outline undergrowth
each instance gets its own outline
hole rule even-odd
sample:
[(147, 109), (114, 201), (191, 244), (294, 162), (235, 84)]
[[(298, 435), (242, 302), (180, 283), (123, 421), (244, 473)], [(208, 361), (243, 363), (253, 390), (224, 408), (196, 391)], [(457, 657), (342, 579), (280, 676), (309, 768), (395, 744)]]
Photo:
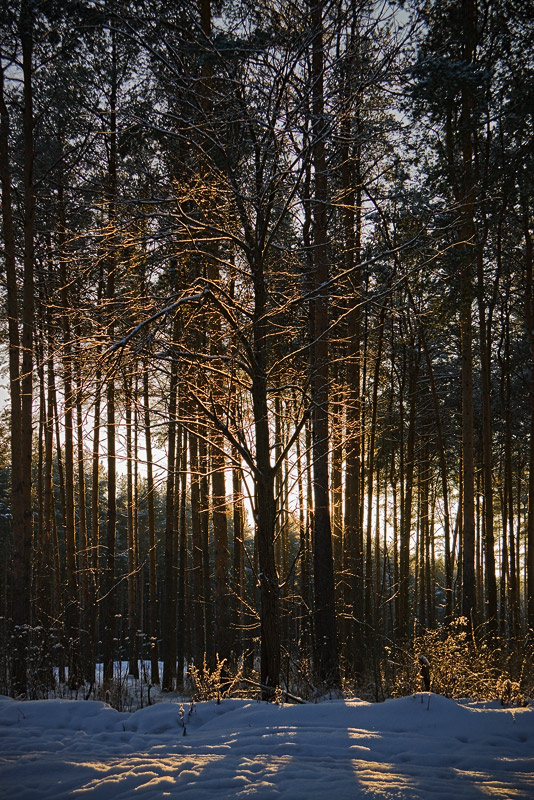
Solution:
[(217, 654), (215, 667), (210, 670), (205, 655), (201, 669), (194, 664), (189, 665), (184, 690), (196, 701), (219, 700), (229, 697), (239, 697), (250, 696), (250, 690), (245, 690), (246, 683), (241, 662), (232, 671), (228, 665), (226, 659), (220, 659)]
[[(357, 680), (346, 681), (341, 689), (333, 690), (315, 679), (311, 658), (293, 658), (288, 651), (284, 651), (279, 686), (271, 693), (273, 702), (314, 702), (335, 697), (357, 697), (374, 703), (426, 690), (455, 699), (468, 698), (485, 701), (498, 701), (507, 706), (525, 706), (534, 695), (534, 636), (504, 643), (485, 628), (471, 630), (463, 617), (448, 625), (422, 632), (402, 647), (390, 641), (375, 642), (362, 660), (365, 665)], [(36, 655), (32, 662), (31, 679), (25, 699), (55, 698), (103, 700), (120, 711), (132, 711), (162, 700), (161, 688), (150, 685), (147, 664), (141, 661), (139, 679), (132, 678), (125, 662), (116, 662), (114, 682), (105, 690), (102, 680), (73, 689), (59, 679), (59, 674), (51, 659), (45, 663)], [(264, 692), (257, 673), (246, 670), (244, 657), (230, 664), (217, 656), (214, 665), (209, 665), (205, 657), (201, 666), (189, 664), (181, 693), (172, 693), (178, 702), (219, 701), (229, 697), (260, 698)], [(9, 693), (9, 673), (4, 669), (0, 692)]]
[(386, 647), (386, 657), (382, 669), (382, 675), (386, 696), (395, 697), (404, 696), (424, 689), (422, 658), (427, 659), (430, 670), (430, 690), (438, 694), (457, 699), (468, 698), (479, 700), (499, 700), (506, 705), (523, 705), (534, 695), (533, 642), (517, 642), (515, 647), (506, 649), (484, 629), (469, 631), (466, 618), (458, 618), (449, 626), (428, 630), (413, 639), (406, 648)]

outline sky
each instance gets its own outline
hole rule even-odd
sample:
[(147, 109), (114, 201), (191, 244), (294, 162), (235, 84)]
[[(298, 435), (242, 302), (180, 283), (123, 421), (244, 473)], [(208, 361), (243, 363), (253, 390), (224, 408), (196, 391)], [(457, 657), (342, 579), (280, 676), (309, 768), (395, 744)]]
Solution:
[(339, 699), (301, 705), (265, 703), (250, 699), (228, 699), (199, 703), (159, 702), (131, 713), (116, 711), (104, 702), (77, 700), (20, 701), (0, 696), (0, 800), (73, 800), (211, 800), (316, 800), (416, 800), (534, 799), (534, 708), (504, 708), (497, 702), (458, 701), (427, 693), (371, 704), (358, 700)]

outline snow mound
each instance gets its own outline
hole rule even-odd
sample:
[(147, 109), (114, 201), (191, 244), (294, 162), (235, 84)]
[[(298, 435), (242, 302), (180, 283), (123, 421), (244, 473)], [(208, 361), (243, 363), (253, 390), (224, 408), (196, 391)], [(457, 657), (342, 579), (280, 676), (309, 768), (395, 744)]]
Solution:
[(0, 799), (5, 800), (123, 799), (242, 800), (277, 798), (308, 800), (315, 798), (397, 800), (478, 800), (492, 796), (501, 800), (534, 798), (534, 709), (504, 709), (488, 703), (459, 703), (440, 696), (424, 694), (373, 704), (355, 700), (337, 700), (315, 704), (278, 706), (249, 700), (228, 700), (195, 704), (160, 703), (131, 713), (118, 712), (101, 702), (58, 700), (23, 702), (0, 696)]

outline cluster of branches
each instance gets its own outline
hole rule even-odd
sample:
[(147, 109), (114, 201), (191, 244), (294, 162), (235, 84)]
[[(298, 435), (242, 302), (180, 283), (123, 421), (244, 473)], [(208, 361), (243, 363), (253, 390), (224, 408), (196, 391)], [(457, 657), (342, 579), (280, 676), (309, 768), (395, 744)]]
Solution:
[(8, 342), (10, 455), (5, 453), (1, 515), (2, 605), (5, 682), (17, 693), (27, 692), (36, 639), (48, 641), (47, 679), (67, 666), (71, 685), (94, 681), (96, 662), (102, 662), (107, 686), (123, 640), (133, 674), (141, 654), (151, 659), (151, 680), (169, 690), (182, 684), (185, 665), (227, 659), (256, 671), (267, 698), (285, 679), (283, 663), (305, 665), (315, 686), (363, 681), (385, 646), (460, 617), (513, 645), (534, 626), (534, 297), (532, 291), (532, 84), (530, 2), (377, 3), (373, 0), (118, 2), (20, 2), (7, 3), (1, 29), (0, 157), (6, 338)]

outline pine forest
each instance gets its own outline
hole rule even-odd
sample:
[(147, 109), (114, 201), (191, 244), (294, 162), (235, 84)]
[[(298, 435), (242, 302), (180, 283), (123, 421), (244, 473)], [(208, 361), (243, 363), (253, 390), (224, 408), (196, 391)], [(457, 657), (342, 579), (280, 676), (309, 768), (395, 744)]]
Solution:
[(227, 694), (243, 690), (268, 699), (281, 692), (296, 699), (349, 690), (374, 701), (409, 692), (432, 668), (435, 692), (489, 698), (534, 691), (534, 2), (528, 0), (0, 0), (1, 333), (0, 502), (0, 693), (39, 699), (60, 684), (84, 697), (111, 698), (118, 664), (162, 691), (182, 691), (189, 680)]

